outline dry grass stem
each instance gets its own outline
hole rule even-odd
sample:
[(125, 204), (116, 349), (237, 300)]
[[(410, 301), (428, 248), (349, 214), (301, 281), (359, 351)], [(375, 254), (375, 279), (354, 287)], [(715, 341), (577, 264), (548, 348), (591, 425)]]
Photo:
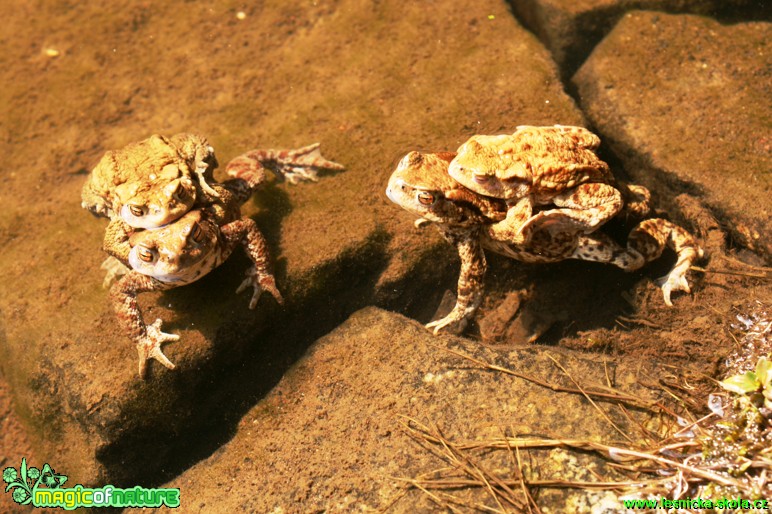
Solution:
[[(462, 452), (442, 434), (441, 430), (435, 425), (430, 428), (414, 419), (406, 417), (407, 423), (403, 424), (406, 428), (409, 435), (415, 439), (434, 444), (437, 451), (432, 452), (453, 466), (455, 472), (459, 472), (469, 480), (487, 490), (489, 495), (497, 505), (499, 510), (492, 510), (496, 512), (522, 512), (529, 503), (528, 494), (525, 502), (519, 499), (515, 491), (511, 488), (511, 484), (521, 485), (516, 480), (508, 481), (501, 478), (488, 470), (469, 453)], [(422, 489), (435, 481), (423, 479), (411, 479), (411, 483), (422, 484)]]
[(769, 277), (767, 273), (761, 273), (747, 272), (727, 270), (710, 270), (697, 266), (691, 266), (690, 269), (696, 271), (707, 274), (711, 273), (749, 277), (755, 278), (768, 279)]
[[(756, 396), (722, 392), (710, 400), (710, 413), (701, 417), (693, 414), (705, 409), (705, 388), (701, 377), (692, 385), (682, 373), (660, 372), (657, 382), (648, 385), (638, 379), (638, 385), (649, 389), (657, 400), (648, 400), (613, 389), (613, 375), (604, 361), (604, 385), (580, 383), (553, 355), (545, 354), (567, 379), (557, 377), (565, 386), (537, 378), (446, 347), (436, 346), (483, 369), (512, 376), (556, 392), (582, 395), (622, 438), (620, 442), (603, 443), (588, 439), (517, 435), (513, 430), (477, 440), (449, 440), (435, 423), (425, 424), (405, 416), (404, 430), (419, 444), (448, 464), (418, 478), (402, 479), (410, 486), (422, 491), (440, 507), (459, 513), (459, 506), (482, 512), (523, 512), (541, 514), (535, 494), (540, 488), (565, 488), (615, 491), (635, 497), (668, 497), (674, 499), (707, 495), (742, 496), (750, 499), (768, 497), (772, 489), (772, 448), (768, 443), (771, 431), (768, 407), (763, 407)], [(537, 455), (556, 449), (568, 450), (572, 455), (583, 454), (601, 464), (595, 471), (592, 465), (570, 464), (572, 476), (549, 476), (540, 479)], [(772, 328), (772, 323), (764, 325), (752, 334), (763, 338)], [(598, 404), (609, 401), (621, 410), (607, 412)], [(654, 414), (653, 419), (642, 421), (638, 415), (642, 409)], [(619, 419), (625, 419), (631, 433), (623, 431), (618, 424)], [(737, 316), (747, 326), (757, 318)], [(477, 498), (485, 494), (484, 504), (471, 502), (468, 498)], [(715, 379), (702, 375), (712, 381), (711, 388), (720, 385)], [(713, 404), (718, 397), (723, 400), (723, 406)], [(636, 320), (622, 318), (623, 321), (647, 324)], [(478, 490), (477, 496), (470, 496), (470, 489)], [(641, 438), (634, 441), (632, 432)], [(506, 470), (497, 469), (504, 463)]]
[(432, 345), (437, 348), (453, 354), (475, 363), (484, 368), (492, 371), (496, 371), (520, 378), (556, 392), (563, 392), (567, 393), (589, 395), (599, 399), (624, 402), (636, 407), (653, 410), (664, 408), (659, 402), (644, 400), (635, 396), (619, 391), (613, 388), (599, 385), (585, 387), (581, 389), (562, 386), (545, 381), (532, 376), (486, 362), (453, 349), (436, 345)]
[(566, 375), (581, 393), (601, 415), (605, 419), (606, 419), (613, 428), (621, 435), (630, 442), (633, 440), (615, 424), (603, 409), (600, 408), (585, 391), (580, 385), (556, 359), (549, 354), (546, 354), (549, 359)]
[(736, 480), (714, 473), (709, 470), (688, 465), (647, 452), (607, 445), (591, 441), (581, 440), (555, 439), (530, 439), (508, 438), (508, 441), (495, 440), (461, 443), (457, 446), (462, 449), (485, 448), (505, 448), (511, 446), (521, 448), (554, 448), (561, 447), (585, 450), (591, 450), (607, 454), (613, 459), (618, 460), (622, 457), (626, 457), (630, 460), (646, 460), (656, 462), (667, 467), (687, 471), (698, 477), (723, 485), (734, 487), (742, 487), (741, 483)]
[(768, 267), (758, 266), (751, 265), (725, 254), (719, 254), (721, 258), (726, 261), (748, 269), (752, 269), (757, 271), (772, 272), (772, 268)]

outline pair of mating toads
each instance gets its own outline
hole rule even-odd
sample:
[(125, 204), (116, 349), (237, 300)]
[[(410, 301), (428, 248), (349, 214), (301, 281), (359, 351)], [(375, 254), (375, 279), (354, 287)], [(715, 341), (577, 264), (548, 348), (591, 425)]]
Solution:
[(386, 193), (392, 201), (419, 217), (416, 226), (434, 222), (445, 238), (457, 248), (461, 261), (456, 304), (448, 315), (427, 325), (436, 334), (442, 331), (460, 333), (481, 303), (486, 265), (484, 248), (523, 262), (536, 263), (578, 259), (612, 264), (626, 271), (634, 271), (660, 256), (666, 246), (677, 253), (677, 263), (661, 281), (665, 304), (671, 306), (671, 291), (690, 291), (685, 275), (693, 261), (703, 253), (691, 235), (684, 229), (664, 219), (652, 218), (640, 222), (629, 234), (624, 249), (602, 231), (603, 224), (621, 213), (643, 218), (650, 214), (649, 191), (642, 186), (617, 184), (607, 165), (595, 153), (601, 141), (585, 128), (556, 125), (549, 127), (520, 126), (512, 135), (473, 136), (454, 153), (410, 153), (404, 157), (390, 178)]
[[(671, 290), (690, 291), (684, 273), (702, 252), (688, 232), (664, 219), (646, 219), (629, 234), (625, 249), (597, 229), (621, 212), (647, 215), (649, 193), (644, 187), (617, 185), (607, 165), (594, 153), (600, 143), (599, 138), (582, 127), (548, 127), (519, 127), (513, 135), (474, 136), (455, 153), (424, 154), (410, 151), (388, 181), (387, 195), (392, 201), (420, 217), (417, 224), (434, 223), (457, 248), (462, 262), (456, 305), (449, 315), (428, 325), (433, 331), (462, 332), (482, 300), (485, 265), (484, 248), (524, 262), (554, 262), (572, 258), (610, 263), (631, 272), (659, 256), (667, 245), (678, 254), (678, 262), (663, 280), (663, 293), (669, 306)], [(264, 181), (266, 168), (292, 183), (316, 179), (317, 170), (339, 170), (344, 167), (321, 157), (317, 144), (295, 150), (254, 150), (235, 158), (225, 168), (231, 179), (218, 184), (212, 177), (217, 164), (213, 150), (203, 137), (182, 133), (168, 138), (156, 136), (105, 155), (91, 173), (82, 193), (84, 208), (110, 219), (103, 247), (112, 257), (105, 262), (109, 279), (125, 273), (110, 289), (111, 300), (122, 327), (137, 344), (140, 376), (144, 376), (150, 357), (170, 368), (175, 367), (161, 351), (160, 344), (180, 338), (161, 331), (161, 320), (145, 325), (136, 298), (140, 292), (169, 289), (192, 282), (218, 267), (241, 242), (254, 265), (237, 291), (253, 286), (250, 308), (254, 308), (262, 291), (269, 291), (280, 303), (282, 299), (269, 268), (266, 242), (252, 219), (240, 215), (240, 207)]]
[(222, 183), (214, 182), (213, 171), (218, 166), (213, 149), (203, 137), (190, 134), (178, 134), (169, 138), (156, 135), (117, 151), (107, 152), (92, 171), (82, 191), (82, 206), (97, 215), (110, 218), (102, 247), (110, 256), (102, 266), (108, 270), (107, 283), (120, 276), (110, 289), (110, 297), (122, 328), (136, 344), (139, 354), (139, 374), (145, 376), (148, 359), (154, 358), (170, 369), (175, 367), (159, 348), (163, 342), (177, 340), (179, 336), (162, 332), (160, 318), (150, 325), (145, 324), (137, 300), (140, 292), (165, 290), (193, 282), (221, 264), (240, 242), (253, 263), (237, 293), (252, 286), (253, 292), (249, 306), (253, 310), (262, 291), (269, 291), (280, 304), (283, 300), (269, 266), (269, 256), (265, 239), (252, 219), (241, 216), (240, 207), (265, 180), (265, 168), (290, 182), (315, 181), (318, 169), (339, 170), (344, 167), (321, 157), (317, 144), (294, 150), (253, 150), (233, 159), (225, 168), (230, 179)]

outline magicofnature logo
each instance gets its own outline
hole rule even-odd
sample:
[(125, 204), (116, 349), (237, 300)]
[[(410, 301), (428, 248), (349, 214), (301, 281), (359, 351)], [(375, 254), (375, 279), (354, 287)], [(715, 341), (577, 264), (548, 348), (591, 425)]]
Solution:
[(146, 488), (138, 486), (130, 488), (119, 488), (109, 485), (97, 488), (86, 488), (79, 484), (72, 488), (61, 487), (67, 480), (67, 475), (57, 474), (47, 462), (41, 469), (27, 466), (26, 458), (22, 458), (20, 469), (8, 467), (3, 470), (3, 481), (7, 484), (5, 492), (11, 492), (13, 500), (20, 505), (31, 504), (36, 507), (56, 507), (71, 510), (80, 507), (159, 507), (163, 505), (170, 507), (180, 507), (180, 490), (176, 488)]
[(33, 467), (27, 467), (26, 459), (23, 457), (19, 471), (12, 467), (8, 467), (3, 470), (3, 481), (8, 484), (5, 489), (6, 493), (11, 491), (13, 500), (18, 504), (25, 505), (32, 503), (33, 497), (33, 493), (42, 485), (51, 489), (57, 489), (67, 481), (67, 476), (56, 473), (47, 463), (40, 469)]

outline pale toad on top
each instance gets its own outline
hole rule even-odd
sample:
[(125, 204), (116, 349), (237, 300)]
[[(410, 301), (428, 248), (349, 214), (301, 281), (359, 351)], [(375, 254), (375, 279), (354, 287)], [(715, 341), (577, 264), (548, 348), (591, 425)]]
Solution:
[[(489, 234), (493, 239), (520, 244), (528, 243), (534, 222), (549, 217), (549, 222), (560, 224), (560, 230), (590, 233), (616, 215), (622, 208), (624, 201), (607, 164), (599, 158), (595, 152), (601, 140), (585, 128), (555, 125), (546, 127), (520, 126), (512, 135), (475, 135), (460, 147), (448, 170), (451, 176), (463, 185), (477, 193), (505, 200), (511, 208), (506, 219), (489, 227)], [(542, 209), (533, 214), (537, 207), (548, 205), (556, 207)]]
[[(213, 149), (204, 137), (193, 134), (182, 133), (169, 137), (154, 135), (139, 142), (130, 144), (120, 150), (108, 151), (91, 172), (82, 190), (82, 206), (96, 215), (114, 219), (118, 216), (133, 228), (157, 228), (177, 219), (194, 207), (205, 205), (217, 199), (217, 193), (214, 187), (213, 171), (218, 165)], [(280, 151), (272, 150), (255, 150), (264, 153), (260, 157), (279, 178), (295, 184), (301, 181), (314, 181), (318, 178), (313, 167), (283, 163), (276, 157)], [(317, 147), (313, 145), (299, 150), (311, 157)]]
[(131, 226), (137, 228), (155, 228), (166, 224), (180, 217), (193, 207), (195, 202), (204, 203), (214, 199), (218, 196), (209, 184), (213, 179), (213, 171), (217, 164), (213, 149), (203, 137), (191, 134), (178, 134), (168, 138), (160, 135), (154, 135), (142, 141), (130, 144), (119, 150), (107, 152), (92, 171), (82, 191), (82, 206), (97, 215), (112, 218), (120, 217)]
[(680, 227), (664, 219), (646, 219), (629, 233), (626, 249), (601, 232), (586, 234), (572, 230), (562, 230), (560, 224), (535, 221), (532, 236), (527, 244), (517, 244), (492, 238), (488, 230), (500, 211), (487, 199), (483, 205), (469, 200), (469, 192), (463, 192), (464, 188), (450, 177), (447, 170), (454, 154), (426, 154), (411, 152), (402, 159), (390, 178), (386, 193), (393, 202), (421, 218), (426, 223), (433, 223), (458, 250), (461, 262), (456, 305), (446, 317), (426, 325), (436, 333), (443, 331), (460, 333), (474, 314), (482, 298), (486, 264), (484, 248), (524, 262), (555, 262), (567, 259), (578, 259), (612, 264), (626, 271), (632, 271), (659, 257), (666, 246), (674, 250), (678, 259), (671, 271), (661, 279), (665, 303), (671, 305), (671, 291), (691, 291), (685, 276), (691, 264), (702, 252), (690, 234)]

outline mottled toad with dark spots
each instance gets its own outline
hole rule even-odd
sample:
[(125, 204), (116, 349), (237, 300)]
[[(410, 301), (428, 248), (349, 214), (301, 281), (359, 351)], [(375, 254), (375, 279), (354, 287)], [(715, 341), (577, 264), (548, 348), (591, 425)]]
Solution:
[(612, 264), (626, 271), (636, 270), (660, 256), (665, 247), (670, 247), (677, 255), (677, 263), (662, 280), (662, 288), (666, 305), (672, 305), (670, 298), (672, 290), (690, 291), (685, 275), (691, 264), (703, 252), (687, 231), (664, 219), (647, 219), (635, 227), (628, 236), (627, 245), (624, 249), (602, 232), (584, 233), (572, 229), (564, 230), (562, 224), (535, 221), (529, 242), (521, 244), (492, 238), (489, 231), (490, 225), (501, 219), (501, 213), (507, 209), (503, 201), (497, 206), (494, 199), (478, 196), (453, 179), (447, 170), (455, 155), (450, 153), (430, 154), (410, 152), (399, 164), (389, 180), (386, 194), (393, 202), (419, 217), (423, 224), (432, 222), (457, 249), (461, 262), (456, 304), (448, 315), (426, 326), (436, 334), (442, 331), (460, 333), (474, 314), (482, 299), (486, 262), (483, 248), (524, 262), (537, 263), (555, 262), (567, 259), (578, 259)]

